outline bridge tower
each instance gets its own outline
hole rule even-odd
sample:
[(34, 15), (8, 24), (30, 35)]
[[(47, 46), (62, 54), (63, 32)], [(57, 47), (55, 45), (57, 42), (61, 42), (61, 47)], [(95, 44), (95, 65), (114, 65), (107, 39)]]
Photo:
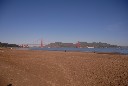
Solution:
[(40, 47), (43, 47), (43, 41), (41, 39), (41, 43)]
[(76, 44), (76, 47), (79, 48), (80, 48), (80, 44), (79, 40)]

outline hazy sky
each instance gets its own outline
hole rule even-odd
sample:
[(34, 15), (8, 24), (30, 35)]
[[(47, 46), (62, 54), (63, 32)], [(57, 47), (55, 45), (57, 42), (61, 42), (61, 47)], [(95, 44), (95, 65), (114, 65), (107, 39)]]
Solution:
[(46, 43), (58, 41), (65, 42), (72, 42), (74, 43), (78, 41), (93, 42), (106, 42), (112, 44), (123, 45), (127, 45), (128, 47), (128, 0), (0, 0), (0, 42), (16, 43), (20, 44), (25, 43), (30, 43), (36, 40), (41, 39)]

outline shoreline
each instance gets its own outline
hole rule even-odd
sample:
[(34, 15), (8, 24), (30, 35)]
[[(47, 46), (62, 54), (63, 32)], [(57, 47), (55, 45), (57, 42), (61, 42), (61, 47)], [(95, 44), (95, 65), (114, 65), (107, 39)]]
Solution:
[[(120, 54), (120, 55), (128, 55), (128, 51), (127, 52), (121, 52), (121, 51), (103, 51), (101, 50), (99, 51), (99, 50), (97, 50), (97, 49), (106, 49), (106, 48), (93, 48), (93, 50), (90, 50), (89, 48), (35, 48), (35, 49), (32, 48), (17, 48), (17, 50), (37, 50), (38, 51), (38, 50), (42, 50), (42, 51), (62, 51), (62, 52), (87, 52), (88, 53), (89, 52), (89, 53), (98, 53), (98, 54)], [(109, 48), (107, 48), (108, 50)], [(110, 48), (110, 49), (112, 49)], [(73, 49), (74, 49), (74, 50)], [(84, 50), (85, 49), (85, 50)], [(88, 50), (87, 49), (88, 49)], [(95, 49), (96, 49), (96, 50)], [(121, 50), (122, 50), (122, 49)]]

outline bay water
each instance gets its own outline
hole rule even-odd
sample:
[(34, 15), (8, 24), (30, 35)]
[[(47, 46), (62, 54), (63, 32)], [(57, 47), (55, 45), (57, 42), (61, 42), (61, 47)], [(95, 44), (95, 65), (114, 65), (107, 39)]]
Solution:
[(106, 53), (114, 53), (127, 54), (128, 56), (128, 48), (44, 48), (34, 47), (30, 47), (32, 48), (28, 48), (28, 50), (42, 50), (55, 51), (65, 51), (66, 52), (71, 51), (84, 52), (93, 52)]

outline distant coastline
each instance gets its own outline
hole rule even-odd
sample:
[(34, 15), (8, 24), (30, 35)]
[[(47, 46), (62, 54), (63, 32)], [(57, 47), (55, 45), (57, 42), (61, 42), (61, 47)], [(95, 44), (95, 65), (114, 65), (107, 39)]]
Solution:
[(44, 45), (42, 43), (35, 46), (31, 46), (28, 44), (23, 44), (17, 45), (19, 44), (14, 44), (4, 43), (0, 42), (0, 47), (17, 47), (24, 48), (35, 47), (50, 48), (128, 48), (128, 46), (124, 46), (112, 45), (107, 43), (97, 42), (87, 43), (89, 42), (79, 42), (79, 41), (76, 43), (69, 43), (57, 42), (51, 43)]

